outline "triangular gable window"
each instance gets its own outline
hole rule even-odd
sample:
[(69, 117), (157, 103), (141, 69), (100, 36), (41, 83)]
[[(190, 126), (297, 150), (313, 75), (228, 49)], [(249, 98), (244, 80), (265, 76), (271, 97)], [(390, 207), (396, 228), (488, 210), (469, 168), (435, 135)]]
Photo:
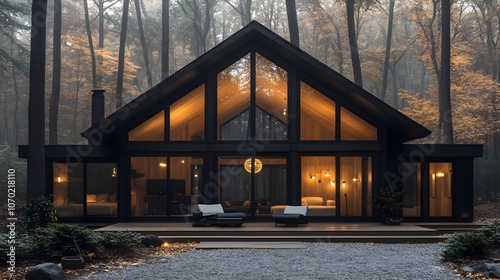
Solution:
[[(217, 130), (218, 140), (226, 141), (249, 140), (254, 132), (256, 140), (275, 140), (280, 141), (287, 140), (288, 126), (287, 112), (288, 108), (288, 73), (283, 69), (256, 52), (254, 57), (249, 53), (217, 75)], [(255, 67), (251, 67), (253, 60)], [(256, 128), (252, 133), (252, 126)], [(251, 71), (255, 71), (254, 76)]]
[(164, 110), (163, 110), (157, 114), (144, 122), (129, 132), (129, 141), (164, 141), (165, 129), (165, 124), (164, 120), (165, 120)]
[(377, 141), (377, 128), (373, 126), (364, 120), (354, 114), (348, 110), (342, 107), (341, 110), (341, 116), (340, 118), (341, 122), (340, 127), (341, 125), (341, 140), (356, 140)]
[(205, 86), (201, 85), (174, 103), (170, 107), (170, 141), (203, 141), (205, 138)]
[(307, 84), (301, 81), (300, 86), (300, 140), (335, 140), (335, 102), (331, 99), (324, 95)]

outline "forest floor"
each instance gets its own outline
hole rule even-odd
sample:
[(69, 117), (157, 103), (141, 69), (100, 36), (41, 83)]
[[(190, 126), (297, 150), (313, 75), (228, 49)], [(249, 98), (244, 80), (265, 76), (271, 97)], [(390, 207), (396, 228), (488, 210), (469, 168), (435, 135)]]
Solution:
[[(195, 241), (190, 243), (175, 243), (167, 244), (159, 248), (155, 248), (139, 247), (129, 254), (117, 256), (118, 255), (109, 254), (91, 262), (84, 269), (76, 270), (64, 270), (70, 280), (88, 276), (96, 273), (133, 266), (143, 263), (151, 263), (160, 261), (164, 261), (174, 255), (194, 250), (197, 244)], [(476, 221), (488, 224), (500, 224), (500, 201), (494, 202), (486, 203), (475, 206), (475, 213)], [(0, 279), (23, 279), (29, 269), (35, 265), (44, 261), (42, 260), (32, 259), (30, 260), (21, 260), (16, 263), (16, 268), (14, 273), (2, 269), (0, 275)], [(495, 252), (487, 257), (487, 259), (496, 262), (500, 261), (500, 252)], [(467, 275), (465, 272), (460, 274), (473, 278), (479, 278), (482, 276), (474, 275)], [(477, 260), (469, 260), (467, 264), (473, 265)], [(457, 267), (450, 266), (451, 269), (457, 269)]]

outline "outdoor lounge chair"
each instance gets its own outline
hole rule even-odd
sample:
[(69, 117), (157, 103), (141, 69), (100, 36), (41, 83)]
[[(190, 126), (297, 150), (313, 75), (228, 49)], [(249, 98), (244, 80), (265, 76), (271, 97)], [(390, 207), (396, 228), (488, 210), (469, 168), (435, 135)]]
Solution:
[(306, 218), (307, 210), (307, 206), (296, 206), (286, 205), (283, 214), (272, 214), (272, 216), (271, 216), (275, 221), (275, 227), (279, 224), (284, 224), (289, 225), (298, 226), (298, 224), (307, 224), (308, 222)]
[(225, 214), (221, 204), (198, 204), (199, 211), (193, 212), (193, 221), (192, 226), (204, 226), (217, 225), (221, 226), (228, 225), (239, 227), (243, 224), (243, 219), (247, 216), (242, 212), (226, 213)]

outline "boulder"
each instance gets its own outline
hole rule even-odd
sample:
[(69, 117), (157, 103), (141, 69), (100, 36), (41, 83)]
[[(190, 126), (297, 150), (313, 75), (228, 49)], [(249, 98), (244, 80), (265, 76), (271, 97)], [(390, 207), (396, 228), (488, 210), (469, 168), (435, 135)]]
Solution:
[(483, 263), (479, 268), (480, 272), (481, 272), (486, 276), (492, 277), (496, 277), (500, 276), (500, 263)]
[(26, 280), (61, 280), (66, 279), (66, 276), (64, 272), (61, 267), (54, 263), (42, 263), (44, 264), (39, 264), (30, 269), (27, 273), (25, 277)]
[(148, 247), (158, 247), (162, 246), (164, 242), (162, 239), (155, 235), (146, 235), (141, 238), (141, 244)]
[(464, 266), (462, 268), (461, 266), (461, 270), (464, 272), (469, 273), (476, 273), (476, 270), (473, 268), (469, 266)]

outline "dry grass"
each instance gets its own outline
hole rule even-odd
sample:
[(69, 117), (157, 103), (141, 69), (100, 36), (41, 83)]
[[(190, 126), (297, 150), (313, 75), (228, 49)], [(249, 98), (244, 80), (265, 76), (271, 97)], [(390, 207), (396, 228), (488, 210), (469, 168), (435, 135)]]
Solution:
[[(68, 279), (81, 279), (94, 274), (136, 265), (143, 263), (150, 263), (160, 261), (165, 262), (174, 255), (194, 250), (197, 244), (198, 243), (192, 242), (190, 243), (165, 243), (163, 247), (158, 248), (138, 247), (134, 251), (124, 255), (116, 255), (112, 253), (109, 253), (87, 264), (85, 268), (76, 270), (71, 269), (65, 270)], [(35, 265), (43, 262), (43, 260), (27, 260), (16, 263), (16, 268), (14, 273), (6, 271), (6, 269), (2, 269), (0, 275), (0, 279), (23, 279), (27, 272)]]

